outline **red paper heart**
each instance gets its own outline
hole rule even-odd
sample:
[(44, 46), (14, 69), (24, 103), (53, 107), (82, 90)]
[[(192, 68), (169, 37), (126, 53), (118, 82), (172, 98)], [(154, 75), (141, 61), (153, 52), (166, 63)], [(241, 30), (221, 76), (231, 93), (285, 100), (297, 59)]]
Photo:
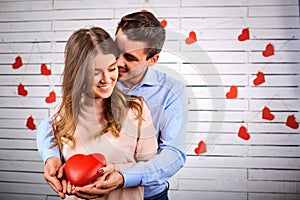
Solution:
[(102, 154), (98, 153), (94, 153), (94, 154), (85, 155), (81, 154), (76, 154), (70, 157), (67, 161), (64, 167), (64, 170), (67, 178), (73, 185), (78, 186), (83, 186), (89, 183), (97, 178), (98, 174), (98, 169), (99, 169), (106, 166), (106, 162), (105, 158)]
[(294, 129), (298, 129), (299, 128), (299, 124), (296, 120), (294, 115), (292, 114), (293, 115), (289, 115), (286, 121), (286, 126), (287, 126)]
[(20, 83), (18, 86), (18, 95), (23, 96), (27, 96), (28, 92), (25, 88), (23, 84)]
[(240, 139), (249, 140), (250, 139), (250, 135), (247, 131), (246, 127), (242, 126), (241, 126), (238, 133), (238, 137), (242, 138)]
[(34, 123), (34, 118), (33, 120), (32, 116), (31, 116), (27, 118), (26, 127), (31, 130), (35, 130), (36, 129), (36, 125)]
[(258, 72), (256, 75), (256, 77), (253, 82), (254, 85), (257, 86), (265, 82), (265, 77), (263, 72)]
[(194, 149), (194, 152), (198, 155), (206, 152), (206, 144), (202, 141), (201, 140), (198, 144), (198, 147)]
[(270, 43), (268, 44), (267, 44), (265, 49), (262, 53), (262, 54), (264, 57), (268, 57), (274, 55), (274, 46)]
[(40, 71), (41, 71), (41, 75), (45, 75), (46, 76), (51, 75), (51, 70), (47, 68), (46, 64), (41, 64)]
[(167, 25), (167, 21), (165, 20), (163, 20), (160, 22), (163, 28), (165, 28)]
[(23, 59), (19, 56), (18, 55), (15, 59), (15, 61), (12, 65), (13, 70), (14, 69), (17, 69), (21, 67), (23, 65), (22, 60)]
[(56, 95), (54, 91), (53, 91), (51, 93), (50, 91), (48, 98), (47, 96), (45, 100), (46, 102), (47, 103), (52, 103), (56, 101)]
[(238, 40), (240, 41), (244, 41), (250, 39), (249, 29), (248, 28), (244, 28), (242, 31), (242, 33), (238, 36)]
[(196, 34), (194, 31), (191, 31), (189, 34), (189, 36), (190, 37), (186, 38), (185, 43), (187, 44), (191, 44), (197, 41)]
[(270, 109), (268, 107), (264, 107), (262, 111), (262, 119), (270, 120), (270, 121), (274, 119), (275, 117), (272, 113), (271, 115)]
[(233, 86), (230, 87), (230, 91), (226, 93), (226, 98), (231, 99), (232, 98), (236, 98), (238, 94), (238, 92), (237, 87), (233, 85)]

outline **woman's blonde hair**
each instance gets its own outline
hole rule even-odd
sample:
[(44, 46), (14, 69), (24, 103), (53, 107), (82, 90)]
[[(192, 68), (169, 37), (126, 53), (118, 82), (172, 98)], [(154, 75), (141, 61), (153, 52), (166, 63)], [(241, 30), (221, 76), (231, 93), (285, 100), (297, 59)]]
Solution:
[[(63, 72), (62, 91), (63, 95), (61, 104), (57, 112), (55, 113), (52, 125), (54, 132), (54, 146), (58, 145), (61, 149), (63, 145), (62, 137), (64, 138), (72, 143), (73, 147), (76, 145), (74, 137), (73, 137), (76, 127), (80, 110), (81, 100), (83, 95), (90, 91), (93, 86), (93, 73), (92, 60), (98, 53), (107, 54), (112, 54), (118, 57), (119, 53), (117, 46), (113, 40), (106, 31), (98, 27), (94, 27), (89, 29), (81, 29), (73, 33), (68, 40), (65, 49), (65, 67)], [(106, 122), (105, 126), (102, 131), (102, 133), (111, 132), (116, 137), (120, 136), (121, 124), (129, 108), (134, 109), (137, 119), (142, 116), (142, 101), (141, 97), (126, 95), (116, 87), (115, 87), (110, 97), (103, 100), (103, 108), (104, 118)]]

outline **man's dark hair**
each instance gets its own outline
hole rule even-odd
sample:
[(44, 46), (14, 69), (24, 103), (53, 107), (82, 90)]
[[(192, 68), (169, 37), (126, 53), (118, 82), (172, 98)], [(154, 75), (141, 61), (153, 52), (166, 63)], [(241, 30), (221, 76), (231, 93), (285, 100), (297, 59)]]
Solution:
[(136, 41), (142, 41), (147, 43), (147, 48), (144, 50), (147, 55), (147, 60), (155, 55), (160, 53), (165, 40), (165, 34), (166, 36), (165, 30), (162, 26), (160, 22), (152, 13), (148, 12), (134, 12), (136, 13), (129, 14), (123, 17), (122, 18), (118, 25), (116, 33), (121, 29), (128, 39)]

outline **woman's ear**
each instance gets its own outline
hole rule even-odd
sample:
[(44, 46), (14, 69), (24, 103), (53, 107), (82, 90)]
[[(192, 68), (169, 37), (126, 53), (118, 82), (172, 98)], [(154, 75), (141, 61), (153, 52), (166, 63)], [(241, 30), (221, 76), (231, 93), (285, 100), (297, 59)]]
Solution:
[(159, 54), (156, 54), (148, 60), (148, 66), (152, 66), (156, 64), (159, 58)]

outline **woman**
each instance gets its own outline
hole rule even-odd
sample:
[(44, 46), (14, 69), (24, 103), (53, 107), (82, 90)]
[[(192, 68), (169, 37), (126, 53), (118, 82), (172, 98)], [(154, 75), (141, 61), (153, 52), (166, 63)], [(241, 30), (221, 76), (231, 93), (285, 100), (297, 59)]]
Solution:
[[(54, 116), (53, 127), (55, 138), (55, 145), (59, 145), (64, 161), (68, 160), (72, 155), (80, 153), (81, 154), (102, 153), (106, 158), (107, 164), (118, 170), (129, 168), (137, 161), (143, 161), (147, 160), (157, 153), (157, 142), (150, 112), (142, 98), (134, 96), (128, 96), (124, 94), (115, 86), (118, 78), (118, 68), (116, 64), (116, 58), (118, 55), (118, 50), (112, 38), (101, 28), (94, 27), (89, 29), (81, 29), (73, 33), (67, 42), (65, 50), (65, 65), (63, 76), (62, 88), (63, 92), (62, 102)], [(139, 187), (116, 189), (107, 196), (99, 199), (143, 199), (143, 189)], [(78, 199), (74, 196), (68, 196), (69, 199)]]

